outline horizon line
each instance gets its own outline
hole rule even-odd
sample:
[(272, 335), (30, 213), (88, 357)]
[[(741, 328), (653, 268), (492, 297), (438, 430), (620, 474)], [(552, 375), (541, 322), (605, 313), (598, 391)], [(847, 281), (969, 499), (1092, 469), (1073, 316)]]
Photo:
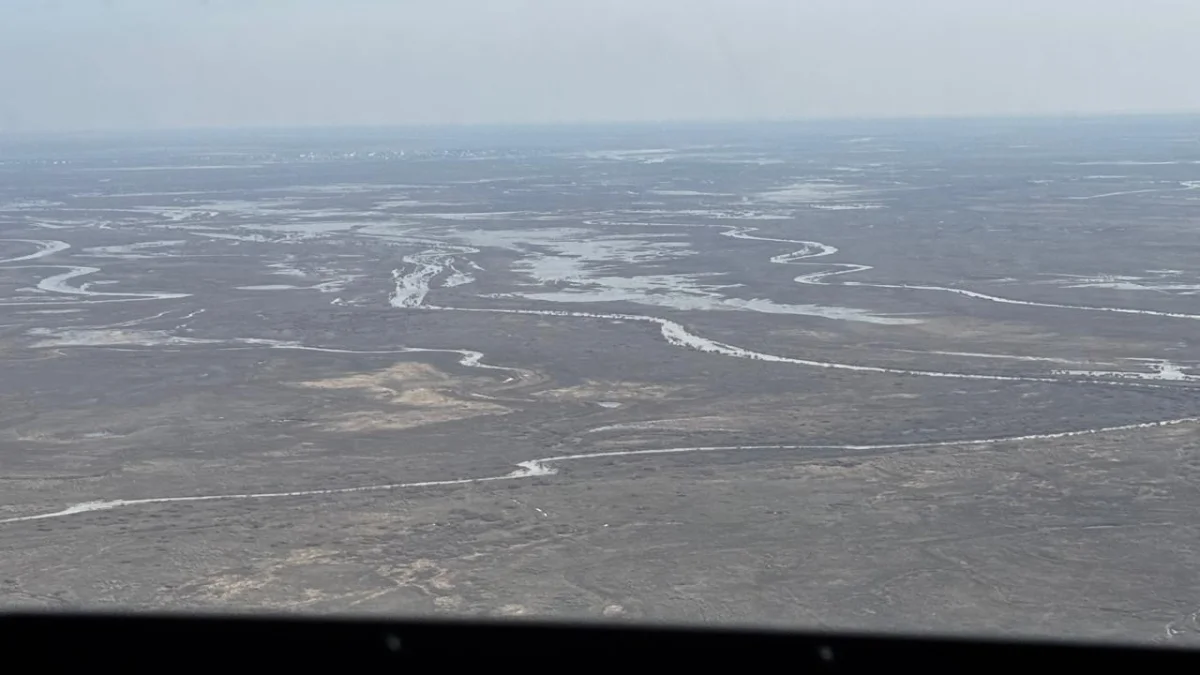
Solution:
[(435, 130), (565, 129), (576, 128), (629, 127), (648, 127), (813, 125), (847, 123), (1029, 121), (1113, 120), (1139, 118), (1177, 118), (1200, 117), (1200, 109), (1171, 111), (1072, 111), (1029, 113), (916, 114), (758, 118), (687, 118), (541, 121), (523, 122), (429, 122), (274, 124), (161, 126), (143, 128), (125, 127), (104, 127), (57, 129), (0, 129), (0, 137), (123, 135), (170, 133), (256, 132), (261, 133), (328, 131)]

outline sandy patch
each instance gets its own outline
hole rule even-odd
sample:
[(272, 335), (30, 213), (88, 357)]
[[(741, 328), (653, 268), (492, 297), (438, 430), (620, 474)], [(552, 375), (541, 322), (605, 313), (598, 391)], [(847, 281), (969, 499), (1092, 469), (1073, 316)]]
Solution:
[(546, 390), (533, 394), (536, 398), (555, 401), (592, 401), (610, 403), (614, 402), (644, 400), (667, 400), (682, 391), (682, 387), (623, 381), (607, 381), (589, 380), (580, 385)]
[(416, 362), (398, 363), (379, 371), (294, 383), (304, 388), (363, 393), (376, 404), (369, 410), (357, 410), (333, 415), (327, 422), (328, 427), (337, 431), (359, 432), (375, 429), (402, 429), (486, 415), (496, 415), (511, 412), (511, 408), (472, 397), (481, 389), (495, 388), (495, 382), (487, 378), (456, 377), (427, 364)]
[[(267, 586), (279, 583), (282, 575), (297, 567), (327, 563), (337, 553), (327, 550), (306, 550), (292, 551), (282, 559), (255, 566), (255, 570), (247, 574), (222, 574), (211, 579), (204, 587), (202, 595), (224, 602), (233, 602), (243, 596), (264, 590)], [(312, 599), (306, 597), (283, 603), (282, 606), (301, 605)]]

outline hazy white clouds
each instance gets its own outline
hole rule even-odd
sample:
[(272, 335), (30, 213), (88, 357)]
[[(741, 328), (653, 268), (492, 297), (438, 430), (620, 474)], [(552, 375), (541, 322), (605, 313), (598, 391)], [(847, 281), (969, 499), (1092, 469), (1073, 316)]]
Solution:
[(211, 0), (10, 0), (0, 4), (0, 129), (15, 130), (203, 126), (546, 122), (667, 119), (778, 118), (1200, 110), (1200, 80), (1193, 75), (1200, 58), (1200, 3), (1187, 0)]

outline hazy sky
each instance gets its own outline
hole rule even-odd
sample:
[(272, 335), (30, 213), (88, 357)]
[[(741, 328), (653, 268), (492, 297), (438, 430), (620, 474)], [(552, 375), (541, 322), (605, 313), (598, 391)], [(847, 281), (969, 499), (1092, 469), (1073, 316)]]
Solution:
[(0, 0), (0, 131), (214, 126), (550, 122), (699, 119), (1200, 111), (1200, 0)]

